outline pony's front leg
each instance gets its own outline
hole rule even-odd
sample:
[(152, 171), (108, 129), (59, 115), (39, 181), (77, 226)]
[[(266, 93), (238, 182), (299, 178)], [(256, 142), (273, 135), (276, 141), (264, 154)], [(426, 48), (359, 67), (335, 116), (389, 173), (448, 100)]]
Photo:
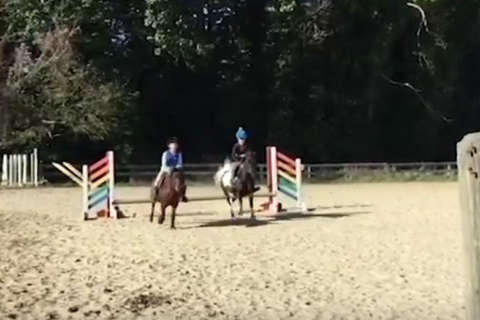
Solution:
[(249, 196), (249, 201), (251, 213), (251, 218), (253, 219), (255, 218), (254, 203), (254, 199), (253, 194)]
[(154, 216), (155, 205), (156, 203), (154, 200), (152, 203), (151, 209), (150, 222), (153, 222)]
[(172, 207), (171, 222), (171, 227), (169, 228), (174, 229), (175, 229), (175, 224), (176, 208), (174, 207)]
[(233, 206), (232, 201), (228, 195), (226, 195), (226, 200), (229, 206), (231, 215), (231, 218), (234, 218), (235, 215), (234, 214)]
[(162, 203), (161, 208), (161, 216), (160, 214), (159, 219), (158, 223), (160, 224), (164, 224), (163, 223), (165, 219), (166, 208)]

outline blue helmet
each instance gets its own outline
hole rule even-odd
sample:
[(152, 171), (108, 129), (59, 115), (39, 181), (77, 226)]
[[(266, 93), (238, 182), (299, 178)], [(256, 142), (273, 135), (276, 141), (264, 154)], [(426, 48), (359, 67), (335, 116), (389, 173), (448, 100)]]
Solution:
[(240, 126), (236, 133), (236, 138), (240, 140), (246, 140), (248, 137), (248, 135), (246, 131), (241, 127)]

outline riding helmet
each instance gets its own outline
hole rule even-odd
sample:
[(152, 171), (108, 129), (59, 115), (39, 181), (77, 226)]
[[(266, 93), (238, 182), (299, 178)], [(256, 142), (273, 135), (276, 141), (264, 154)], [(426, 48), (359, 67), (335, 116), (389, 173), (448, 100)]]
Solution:
[(170, 137), (167, 141), (167, 145), (172, 144), (170, 143), (174, 143), (178, 144), (179, 142), (177, 137)]
[(236, 138), (242, 140), (246, 140), (248, 137), (248, 135), (246, 131), (241, 127), (239, 127), (236, 133)]

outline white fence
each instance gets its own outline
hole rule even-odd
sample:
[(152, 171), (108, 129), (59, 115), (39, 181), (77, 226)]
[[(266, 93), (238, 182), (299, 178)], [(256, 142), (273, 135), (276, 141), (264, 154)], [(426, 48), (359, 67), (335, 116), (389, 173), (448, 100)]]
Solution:
[(1, 172), (1, 185), (7, 187), (13, 187), (38, 186), (39, 181), (38, 176), (39, 176), (38, 153), (37, 149), (34, 149), (32, 153), (28, 154), (3, 154), (1, 157), (2, 161)]

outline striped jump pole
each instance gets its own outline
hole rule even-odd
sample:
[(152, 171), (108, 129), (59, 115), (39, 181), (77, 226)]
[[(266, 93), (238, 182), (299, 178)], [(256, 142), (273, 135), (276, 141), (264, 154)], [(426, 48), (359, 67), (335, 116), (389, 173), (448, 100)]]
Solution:
[(87, 168), (83, 173), (84, 186), (83, 187), (86, 191), (87, 197), (84, 193), (84, 202), (86, 199), (86, 204), (84, 203), (84, 208), (86, 208), (85, 217), (87, 220), (93, 209), (97, 212), (101, 211), (102, 209), (106, 211), (106, 216), (115, 219), (117, 218), (117, 214), (114, 205), (114, 155), (113, 151), (108, 151), (105, 157), (99, 160)]
[[(82, 188), (82, 212), (84, 220), (94, 219), (103, 216), (115, 219), (117, 218), (117, 212), (114, 205), (114, 155), (113, 151), (108, 151), (104, 157), (91, 165), (83, 165), (80, 171), (71, 164), (67, 162), (57, 163), (52, 163), (53, 166)], [(104, 215), (98, 215), (103, 211)]]
[(270, 198), (270, 211), (277, 214), (281, 205), (278, 200), (278, 192), (296, 201), (296, 207), (304, 211), (305, 207), (302, 196), (302, 163), (300, 158), (294, 159), (280, 152), (278, 152), (276, 147), (267, 147), (267, 183), (270, 193), (275, 195)]

